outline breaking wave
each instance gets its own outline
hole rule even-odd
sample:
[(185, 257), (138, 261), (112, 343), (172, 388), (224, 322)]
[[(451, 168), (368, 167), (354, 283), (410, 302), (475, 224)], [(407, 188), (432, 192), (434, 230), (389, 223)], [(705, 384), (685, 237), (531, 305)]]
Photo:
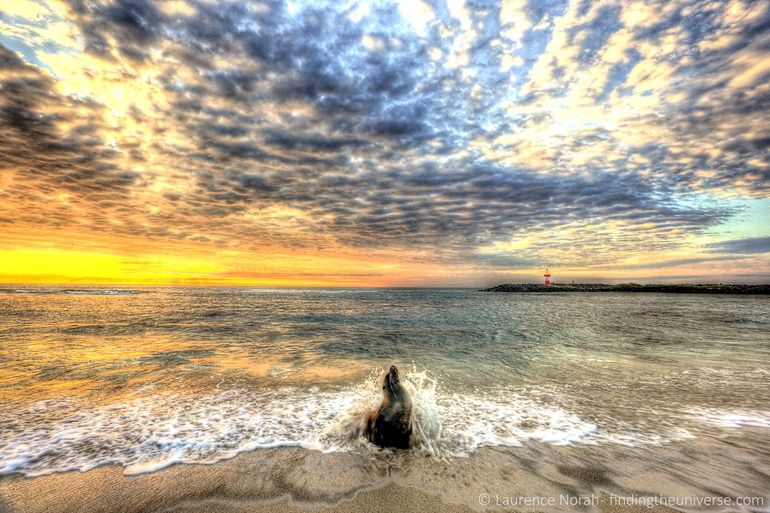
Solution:
[[(204, 396), (159, 393), (107, 405), (85, 405), (75, 400), (44, 400), (18, 410), (6, 405), (0, 414), (0, 474), (18, 473), (34, 476), (69, 470), (87, 470), (103, 464), (121, 464), (126, 474), (149, 472), (177, 463), (213, 463), (245, 451), (268, 447), (299, 446), (326, 452), (378, 450), (361, 437), (362, 417), (380, 401), (379, 371), (357, 385), (324, 389), (291, 387), (269, 390), (232, 389)], [(455, 393), (421, 370), (402, 372), (404, 384), (411, 390), (414, 401), (414, 450), (438, 458), (464, 457), (483, 445), (517, 446), (527, 441), (559, 445), (578, 443), (654, 444), (694, 436), (684, 427), (666, 434), (613, 429), (611, 425), (597, 425), (559, 406), (523, 396), (515, 390), (503, 389)], [(767, 426), (769, 420), (756, 414), (691, 411), (704, 422), (728, 427), (746, 424)]]

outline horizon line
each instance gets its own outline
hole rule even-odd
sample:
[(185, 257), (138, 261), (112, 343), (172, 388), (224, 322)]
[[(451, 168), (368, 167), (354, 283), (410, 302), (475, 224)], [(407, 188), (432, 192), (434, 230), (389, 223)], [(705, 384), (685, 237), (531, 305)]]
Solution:
[[(480, 290), (505, 285), (544, 285), (540, 282), (504, 282), (493, 285), (461, 286), (408, 286), (404, 285), (384, 286), (363, 286), (307, 285), (259, 285), (237, 284), (137, 284), (115, 283), (78, 283), (58, 282), (44, 283), (40, 282), (24, 283), (8, 283), (0, 282), (0, 288), (19, 287), (31, 289), (56, 286), (61, 287), (92, 287), (141, 288), (251, 288), (274, 289), (376, 289), (380, 290), (395, 289), (463, 289)], [(648, 282), (620, 281), (613, 283), (605, 281), (586, 281), (552, 282), (552, 285), (614, 285), (629, 284), (652, 285), (764, 285), (770, 286), (770, 280), (763, 282), (741, 283), (720, 281), (716, 282)]]

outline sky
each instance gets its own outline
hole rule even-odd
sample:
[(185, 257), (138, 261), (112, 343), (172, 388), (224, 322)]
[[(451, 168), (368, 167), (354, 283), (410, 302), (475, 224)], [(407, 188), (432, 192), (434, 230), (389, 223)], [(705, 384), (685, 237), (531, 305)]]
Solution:
[(13, 0), (0, 5), (0, 282), (298, 286), (488, 286), (500, 283), (540, 281), (547, 267), (556, 282), (770, 282), (770, 1), (457, 0), (349, 1), (48, 1)]

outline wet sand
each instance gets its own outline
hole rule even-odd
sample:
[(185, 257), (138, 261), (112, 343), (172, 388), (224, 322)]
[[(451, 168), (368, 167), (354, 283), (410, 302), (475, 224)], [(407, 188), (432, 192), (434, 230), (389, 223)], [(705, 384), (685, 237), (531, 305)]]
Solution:
[[(75, 472), (33, 479), (16, 479), (0, 484), (1, 492), (0, 513), (25, 512), (34, 513), (63, 512), (98, 513), (123, 512), (233, 513), (242, 512), (264, 513), (275, 512), (299, 513), (311, 511), (321, 513), (395, 512), (458, 513), (481, 511), (523, 511), (501, 505), (492, 504), (486, 508), (480, 505), (473, 508), (466, 505), (448, 502), (437, 496), (390, 481), (377, 488), (364, 488), (331, 502), (318, 502), (309, 497), (296, 496), (288, 485), (278, 497), (253, 492), (252, 486), (245, 485), (246, 476), (225, 476), (218, 467), (225, 466), (221, 463), (213, 466), (182, 465), (151, 475), (130, 477), (122, 475), (121, 469), (107, 467), (86, 472)], [(677, 511), (667, 507), (615, 506), (607, 501), (598, 508), (606, 512), (629, 513), (645, 512), (658, 513)]]
[[(287, 448), (249, 453), (212, 465), (178, 465), (153, 473), (127, 477), (119, 467), (107, 466), (84, 472), (70, 472), (29, 479), (18, 477), (8, 478), (0, 482), (0, 513), (23, 512), (33, 513), (56, 512), (103, 513), (114, 512), (268, 512), (333, 511), (348, 512), (429, 511), (464, 512), (472, 510), (466, 506), (443, 502), (439, 497), (410, 488), (397, 485), (389, 478), (372, 485), (353, 480), (346, 486), (331, 486), (322, 491), (317, 488), (325, 483), (304, 480), (293, 472), (291, 466), (308, 455), (316, 464), (326, 457), (301, 449)], [(271, 465), (267, 473), (262, 456), (274, 457), (276, 451), (283, 453), (288, 462), (282, 471)]]
[[(754, 442), (765, 443), (760, 439), (739, 439), (712, 441), (688, 441), (685, 445), (651, 448), (530, 445), (518, 448), (485, 448), (470, 457), (441, 462), (407, 453), (383, 452), (377, 456), (342, 453), (325, 454), (296, 447), (255, 450), (212, 465), (180, 464), (152, 473), (129, 476), (118, 466), (106, 466), (83, 472), (69, 472), (34, 478), (11, 476), (0, 481), (0, 513), (76, 512), (80, 513), (141, 512), (332, 512), (391, 512), (548, 511), (657, 512), (693, 510), (714, 511), (726, 509), (713, 507), (671, 508), (658, 505), (613, 502), (612, 497), (655, 495), (675, 497), (698, 496), (702, 497), (761, 496), (764, 506), (749, 508), (725, 508), (731, 511), (767, 511), (770, 484), (770, 460), (766, 450), (758, 450)], [(540, 505), (522, 502), (526, 498), (542, 501)], [(555, 500), (553, 505), (544, 505), (543, 499)]]

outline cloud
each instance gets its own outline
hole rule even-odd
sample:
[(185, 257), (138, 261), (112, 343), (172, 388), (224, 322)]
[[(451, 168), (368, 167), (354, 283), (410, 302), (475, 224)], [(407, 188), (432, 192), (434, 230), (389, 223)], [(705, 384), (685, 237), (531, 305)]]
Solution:
[[(684, 258), (670, 259), (663, 259), (651, 262), (636, 264), (623, 264), (622, 268), (628, 271), (654, 269), (663, 269), (684, 266), (690, 266), (696, 264), (715, 262), (734, 262), (737, 258), (730, 256), (705, 256), (701, 257)], [(602, 268), (600, 265), (594, 269)]]
[(268, 272), (240, 271), (227, 271), (219, 274), (223, 277), (228, 278), (246, 278), (250, 279), (269, 278), (294, 278), (298, 277), (303, 278), (343, 278), (378, 277), (383, 274), (369, 273), (300, 273), (294, 272), (290, 273)]
[[(38, 205), (45, 205), (55, 192), (72, 194), (90, 205), (94, 214), (98, 214), (100, 202), (107, 200), (115, 201), (130, 194), (129, 189), (141, 181), (139, 172), (115, 164), (117, 153), (98, 135), (99, 121), (102, 106), (92, 101), (63, 96), (55, 92), (55, 81), (35, 67), (25, 63), (6, 48), (0, 46), (0, 146), (0, 167), (5, 174), (12, 176), (14, 186), (7, 189), (6, 194), (15, 210), (14, 218), (49, 225), (64, 224), (72, 211), (46, 212)], [(19, 208), (24, 204), (31, 208)]]
[(23, 70), (26, 66), (21, 58), (20, 58), (13, 52), (4, 47), (0, 46), (0, 69), (5, 70), (12, 70), (16, 69)]
[(85, 50), (101, 57), (110, 58), (113, 50), (133, 61), (141, 62), (148, 58), (149, 45), (159, 37), (165, 18), (152, 3), (146, 0), (117, 0), (111, 3), (98, 3), (81, 0), (69, 0), (69, 4), (76, 23), (78, 23), (85, 38)]
[(719, 253), (738, 254), (757, 254), (770, 252), (770, 237), (757, 237), (753, 238), (730, 240), (709, 244), (707, 246), (711, 252)]
[[(727, 221), (736, 212), (729, 199), (740, 196), (765, 197), (770, 187), (767, 122), (770, 89), (766, 84), (770, 10), (739, 2), (706, 4), (686, 1), (647, 4), (581, 1), (424, 4), (413, 16), (389, 1), (367, 3), (367, 8), (343, 2), (192, 2), (179, 6), (136, 0), (72, 1), (66, 7), (43, 10), (0, 46), (0, 152), (7, 177), (0, 217), (29, 226), (77, 225), (78, 229), (121, 236), (188, 241), (254, 250), (266, 247), (409, 251), (449, 262), (495, 267), (533, 265), (546, 259), (569, 265), (604, 264), (646, 251), (673, 250), (692, 243), (693, 237)], [(49, 34), (45, 26), (68, 26), (74, 37)], [(508, 253), (490, 249), (526, 239), (527, 243)], [(1, 18), (3, 26), (22, 26), (16, 19)]]

